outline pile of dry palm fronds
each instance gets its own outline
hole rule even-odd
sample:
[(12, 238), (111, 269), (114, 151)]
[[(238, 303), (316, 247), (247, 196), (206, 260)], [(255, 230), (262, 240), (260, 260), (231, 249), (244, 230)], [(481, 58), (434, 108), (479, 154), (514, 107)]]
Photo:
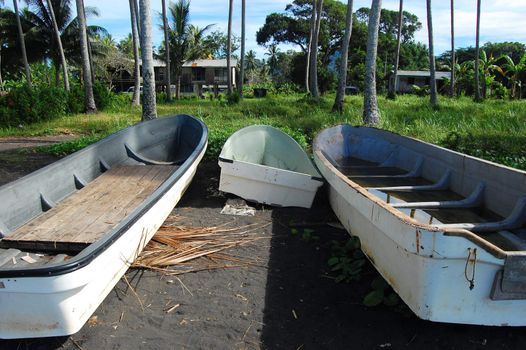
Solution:
[(196, 227), (173, 224), (162, 226), (154, 236), (132, 266), (155, 270), (170, 274), (178, 274), (211, 269), (258, 265), (258, 261), (254, 259), (236, 256), (230, 251), (225, 250), (235, 247), (248, 244), (263, 239), (270, 238), (261, 234), (260, 229), (270, 224), (255, 224), (238, 227), (231, 227), (231, 224), (211, 227)]

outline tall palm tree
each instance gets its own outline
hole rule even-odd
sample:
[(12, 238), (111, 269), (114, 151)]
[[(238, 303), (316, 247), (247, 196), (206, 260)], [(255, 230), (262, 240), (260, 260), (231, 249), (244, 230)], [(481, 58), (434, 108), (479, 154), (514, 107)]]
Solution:
[(32, 88), (31, 73), (27, 57), (25, 41), (19, 14), (18, 5), (18, 0), (13, 0), (13, 5), (16, 18), (18, 33), (21, 51), (23, 63), (24, 63), (25, 72), (27, 85)]
[(278, 63), (280, 51), (278, 46), (276, 46), (278, 45), (274, 43), (270, 45), (269, 44), (268, 51), (264, 54), (269, 56), (268, 61), (267, 61), (270, 71), (271, 76), (275, 76), (277, 73)]
[(139, 0), (139, 11), (141, 27), (141, 50), (142, 66), (143, 88), (143, 97), (142, 120), (148, 120), (157, 118), (156, 105), (155, 78), (154, 73), (153, 58), (152, 35), (152, 26), (150, 0)]
[(246, 55), (246, 70), (248, 77), (248, 82), (251, 83), (254, 79), (258, 65), (257, 63), (256, 54), (253, 50), (249, 50)]
[(481, 101), (482, 99), (480, 88), (480, 73), (479, 69), (480, 57), (479, 36), (480, 32), (480, 13), (481, 1), (477, 0), (477, 4), (476, 27), (476, 46), (475, 69), (475, 101)]
[(137, 4), (136, 0), (129, 0), (130, 11), (130, 15), (132, 31), (132, 44), (133, 48), (134, 70), (133, 74), (134, 78), (134, 87), (131, 105), (134, 106), (140, 106), (140, 75), (139, 52), (139, 33), (137, 25), (137, 11), (136, 13)]
[(455, 54), (454, 32), (454, 0), (450, 0), (450, 7), (451, 29), (451, 65), (450, 63), (451, 69), (451, 75), (450, 92), (450, 96), (453, 97), (455, 96), (455, 70), (454, 68), (456, 63)]
[(321, 23), (321, 18), (323, 7), (323, 0), (316, 0), (315, 13), (314, 13), (316, 20), (312, 38), (310, 60), (309, 71), (310, 69), (310, 76), (309, 80), (310, 84), (310, 94), (315, 100), (319, 100), (319, 95), (317, 73), (318, 47), (318, 42), (319, 34)]
[(162, 0), (162, 10), (163, 24), (165, 51), (166, 70), (165, 74), (166, 78), (166, 86), (167, 86), (166, 90), (167, 101), (172, 101), (171, 88), (171, 81), (170, 54), (169, 39), (167, 19), (166, 10), (166, 1)]
[(240, 66), (240, 71), (239, 86), (238, 90), (241, 97), (243, 97), (243, 89), (245, 70), (245, 14), (246, 10), (245, 5), (245, 0), (241, 0), (241, 50), (240, 57), (241, 55)]
[[(174, 74), (176, 83), (176, 98), (178, 99), (180, 95), (182, 68), (183, 64), (187, 61), (193, 60), (205, 57), (208, 50), (206, 49), (204, 39), (205, 33), (214, 25), (208, 25), (204, 28), (200, 28), (189, 23), (190, 13), (189, 1), (185, 0), (178, 0), (176, 3), (170, 2), (168, 6), (168, 24), (171, 68)], [(161, 47), (158, 52), (163, 55), (165, 48)]]
[(233, 92), (232, 87), (232, 78), (231, 65), (232, 43), (232, 22), (233, 4), (233, 0), (229, 0), (228, 24), (227, 37), (228, 37), (227, 42), (227, 79), (228, 93), (232, 93)]
[(398, 73), (399, 61), (400, 53), (401, 37), (403, 21), (403, 0), (399, 0), (399, 4), (398, 25), (396, 53), (395, 54), (395, 64), (393, 77), (392, 84), (389, 85), (389, 92), (388, 97), (395, 99), (396, 97), (396, 84)]
[(367, 49), (365, 65), (364, 90), (364, 105), (363, 120), (366, 125), (376, 125), (380, 123), (380, 116), (377, 102), (376, 83), (376, 62), (378, 41), (378, 37), (382, 0), (373, 0), (369, 16), (368, 30)]
[(438, 107), (437, 87), (436, 82), (436, 69), (434, 51), (433, 27), (432, 24), (432, 11), (431, 0), (426, 0), (427, 14), (428, 37), (429, 45), (429, 50), (430, 72), (430, 102), (432, 107), (434, 108)]
[(334, 104), (331, 111), (342, 113), (343, 109), (343, 104), (345, 93), (346, 82), (347, 78), (348, 56), (349, 43), (351, 38), (352, 27), (353, 5), (353, 0), (348, 0), (346, 18), (346, 24), (344, 37), (342, 46), (338, 85)]
[(88, 41), (86, 25), (86, 20), (84, 10), (84, 4), (83, 0), (76, 0), (77, 16), (79, 24), (81, 53), (82, 58), (83, 74), (84, 91), (85, 99), (85, 107), (86, 113), (94, 113), (97, 109), (95, 103), (93, 91), (91, 68), (89, 55), (88, 48)]
[(61, 36), (56, 19), (55, 14), (51, 0), (47, 0), (48, 9), (51, 20), (54, 30), (55, 38), (60, 56), (63, 73), (64, 88), (67, 92), (70, 90), (67, 64), (62, 43)]

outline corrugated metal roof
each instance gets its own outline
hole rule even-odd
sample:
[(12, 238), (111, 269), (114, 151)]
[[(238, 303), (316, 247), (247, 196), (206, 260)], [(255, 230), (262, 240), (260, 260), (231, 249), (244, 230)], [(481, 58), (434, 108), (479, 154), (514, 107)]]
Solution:
[[(430, 71), (413, 71), (399, 70), (397, 75), (401, 77), (401, 76), (408, 77), (430, 77)], [(436, 78), (439, 79), (444, 78), (444, 77), (449, 79), (451, 76), (451, 72), (445, 71), (437, 71), (436, 74)]]
[[(225, 59), (198, 59), (200, 60), (188, 61), (183, 64), (183, 67), (213, 67), (222, 68), (222, 67), (226, 68), (227, 66), (227, 60)], [(231, 59), (231, 66), (234, 67), (238, 64), (236, 59)]]

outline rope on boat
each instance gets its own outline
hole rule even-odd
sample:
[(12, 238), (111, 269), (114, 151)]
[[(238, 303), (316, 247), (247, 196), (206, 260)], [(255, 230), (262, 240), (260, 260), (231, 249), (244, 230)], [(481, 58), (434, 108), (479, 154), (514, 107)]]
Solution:
[[(473, 290), (474, 286), (475, 272), (476, 263), (477, 255), (477, 248), (468, 248), (468, 256), (466, 262), (464, 274), (466, 279), (469, 283), (469, 290)], [(472, 270), (471, 277), (472, 278), (468, 277), (468, 265), (471, 260), (473, 262), (473, 266)]]

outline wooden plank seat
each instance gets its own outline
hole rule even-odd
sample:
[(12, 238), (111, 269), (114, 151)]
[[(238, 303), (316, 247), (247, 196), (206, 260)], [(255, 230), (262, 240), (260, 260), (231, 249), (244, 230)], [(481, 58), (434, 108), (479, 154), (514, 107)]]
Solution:
[(18, 228), (0, 241), (0, 247), (44, 251), (63, 251), (74, 252), (79, 251), (102, 237), (130, 213), (166, 179), (173, 170), (175, 166), (155, 165), (125, 165), (112, 168), (94, 180), (85, 187), (77, 191), (60, 202), (54, 207), (28, 223)]

